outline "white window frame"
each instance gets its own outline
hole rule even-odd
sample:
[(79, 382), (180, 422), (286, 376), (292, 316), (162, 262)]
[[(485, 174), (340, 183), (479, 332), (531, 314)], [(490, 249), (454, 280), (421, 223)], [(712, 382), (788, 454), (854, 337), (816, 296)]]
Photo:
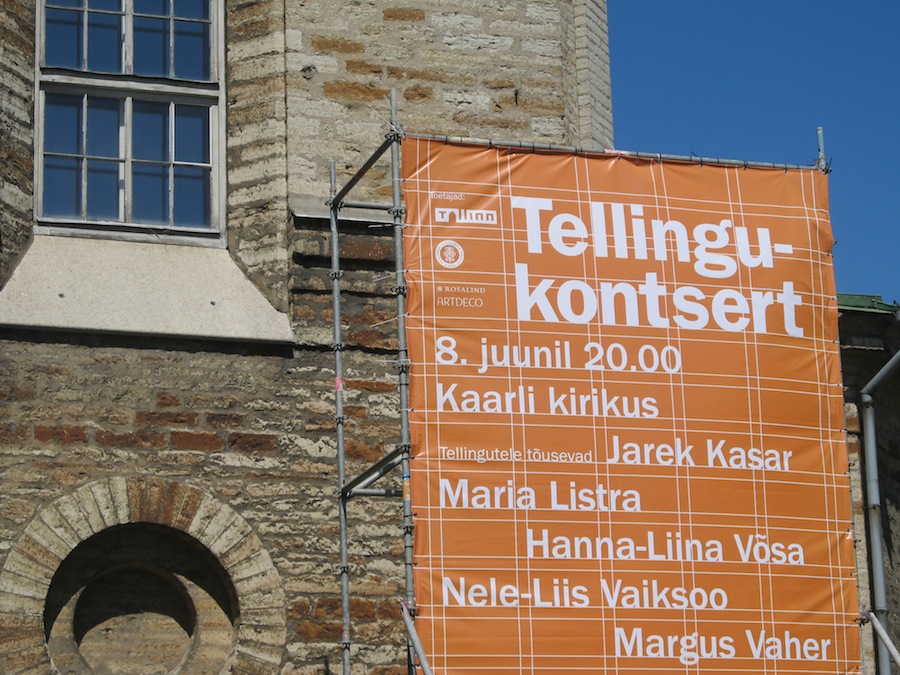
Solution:
[[(108, 74), (44, 66), (46, 2), (38, 0), (36, 9), (35, 114), (34, 212), (37, 234), (70, 235), (140, 241), (201, 244), (223, 247), (226, 221), (225, 120), (225, 94), (224, 3), (219, 0), (210, 0), (210, 80), (204, 82), (135, 76), (130, 74)], [(120, 98), (129, 109), (125, 116), (125, 137), (130, 135), (131, 106), (134, 99), (163, 101), (209, 107), (210, 196), (210, 228), (183, 227), (127, 222), (124, 218), (130, 216), (131, 204), (125, 203), (119, 207), (124, 220), (112, 221), (90, 220), (44, 216), (44, 112), (47, 92)], [(124, 0), (126, 9), (123, 62), (130, 71), (132, 44), (133, 1)], [(126, 182), (130, 182), (130, 141), (122, 145)], [(131, 194), (130, 183), (122, 191), (126, 201)]]

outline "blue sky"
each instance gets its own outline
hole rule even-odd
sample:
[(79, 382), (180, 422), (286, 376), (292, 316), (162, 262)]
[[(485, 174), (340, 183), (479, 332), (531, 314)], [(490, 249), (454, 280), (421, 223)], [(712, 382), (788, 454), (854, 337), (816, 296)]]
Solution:
[(817, 127), (824, 127), (826, 154), (832, 169), (829, 180), (832, 225), (838, 243), (834, 251), (838, 292), (880, 295), (887, 301), (900, 301), (900, 151), (900, 3), (895, 0), (758, 0), (751, 2), (721, 0), (608, 0), (615, 140), (616, 149), (794, 164), (814, 164), (817, 152)]

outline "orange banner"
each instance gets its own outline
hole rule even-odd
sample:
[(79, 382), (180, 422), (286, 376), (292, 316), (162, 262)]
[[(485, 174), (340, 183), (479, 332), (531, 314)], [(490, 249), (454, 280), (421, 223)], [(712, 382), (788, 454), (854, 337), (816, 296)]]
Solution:
[(415, 516), (417, 627), (436, 673), (632, 672), (723, 673), (857, 673), (860, 659), (854, 564), (826, 177), (817, 171), (714, 166), (610, 156), (540, 152), (409, 138), (402, 145), (407, 220), (404, 241), (408, 288), (413, 509)]

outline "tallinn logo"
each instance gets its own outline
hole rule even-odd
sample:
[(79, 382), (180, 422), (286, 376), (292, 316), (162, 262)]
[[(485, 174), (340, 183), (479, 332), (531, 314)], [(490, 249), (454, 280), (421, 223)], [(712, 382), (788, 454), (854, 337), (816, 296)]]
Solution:
[(461, 224), (496, 224), (498, 220), (496, 210), (469, 209), (465, 209), (450, 207), (436, 207), (434, 212), (435, 222), (444, 223), (455, 222)]

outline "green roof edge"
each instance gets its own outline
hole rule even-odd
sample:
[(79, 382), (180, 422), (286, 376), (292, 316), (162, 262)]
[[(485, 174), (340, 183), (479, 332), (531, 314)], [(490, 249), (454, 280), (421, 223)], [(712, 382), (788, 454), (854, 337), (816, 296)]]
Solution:
[(839, 309), (846, 309), (893, 314), (900, 311), (900, 304), (885, 302), (880, 295), (848, 294), (838, 293), (838, 305)]

